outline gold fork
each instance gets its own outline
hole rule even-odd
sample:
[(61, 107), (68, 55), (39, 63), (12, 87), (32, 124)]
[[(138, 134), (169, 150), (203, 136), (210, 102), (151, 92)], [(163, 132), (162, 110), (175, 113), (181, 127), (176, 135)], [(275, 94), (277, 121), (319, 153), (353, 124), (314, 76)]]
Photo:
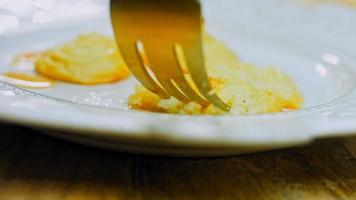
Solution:
[[(118, 46), (126, 63), (129, 67), (132, 73), (140, 82), (145, 87), (152, 92), (164, 98), (169, 98), (172, 96), (181, 101), (186, 102), (194, 101), (204, 106), (212, 104), (225, 111), (229, 111), (230, 107), (220, 99), (213, 90), (209, 82), (205, 66), (202, 45), (202, 19), (200, 3), (196, 0), (111, 0), (110, 6), (112, 23)], [(187, 76), (190, 76), (194, 86), (188, 81)], [(185, 71), (189, 71), (189, 75), (185, 76)]]

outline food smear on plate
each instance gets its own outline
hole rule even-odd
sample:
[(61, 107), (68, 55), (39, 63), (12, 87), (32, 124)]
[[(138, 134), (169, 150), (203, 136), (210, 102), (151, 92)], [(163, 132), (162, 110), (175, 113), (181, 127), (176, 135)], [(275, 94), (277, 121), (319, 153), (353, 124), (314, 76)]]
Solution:
[(18, 86), (18, 87), (36, 89), (42, 89), (49, 88), (55, 85), (55, 81), (52, 80), (45, 77), (33, 74), (22, 73), (18, 72), (10, 72), (6, 73), (0, 74), (0, 80), (5, 82), (8, 83)]
[[(299, 109), (303, 103), (303, 96), (296, 84), (290, 77), (273, 67), (259, 68), (251, 64), (244, 63), (229, 49), (222, 43), (218, 41), (211, 36), (205, 34), (204, 41), (204, 48), (206, 60), (206, 64), (211, 84), (215, 91), (227, 104), (231, 106), (231, 111), (227, 114), (244, 115), (270, 113)], [(213, 115), (222, 115), (227, 113), (212, 105), (204, 107), (194, 102), (186, 103), (181, 102), (174, 98), (164, 99), (152, 93), (141, 86), (136, 86), (134, 94), (129, 97), (129, 104), (131, 108), (141, 110), (166, 113), (196, 115), (204, 114)]]
[(35, 61), (35, 68), (37, 72), (49, 78), (61, 81), (88, 85), (110, 83), (125, 79), (130, 75), (130, 73), (115, 43), (114, 39), (105, 36), (98, 33), (88, 33), (90, 34), (80, 35), (75, 39), (64, 44), (50, 49), (42, 53)]

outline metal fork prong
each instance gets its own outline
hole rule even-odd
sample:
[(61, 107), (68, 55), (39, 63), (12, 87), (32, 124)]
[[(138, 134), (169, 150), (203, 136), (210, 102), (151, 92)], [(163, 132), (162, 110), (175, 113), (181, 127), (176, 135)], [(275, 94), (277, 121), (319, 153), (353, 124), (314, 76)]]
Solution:
[[(152, 83), (156, 85), (155, 91), (160, 90), (164, 98), (172, 96), (181, 101), (186, 103), (188, 102), (195, 101), (203, 105), (203, 106), (207, 106), (209, 103), (205, 100), (196, 92), (192, 88), (184, 76), (183, 69), (179, 66), (179, 62), (175, 65), (171, 65), (166, 67), (176, 68), (177, 72), (174, 77), (166, 79), (158, 78), (160, 77), (155, 76), (154, 71), (151, 75), (147, 69), (152, 69), (152, 67), (147, 56), (144, 45), (139, 39), (136, 43), (137, 52), (141, 62), (141, 66), (140, 70), (144, 73), (146, 78)], [(155, 81), (158, 80), (158, 83)]]
[[(178, 63), (174, 64), (171, 64), (167, 66), (166, 67), (171, 69), (177, 72), (172, 76), (168, 78), (164, 78), (159, 76), (159, 71), (157, 76), (153, 73), (155, 77), (163, 88), (171, 95), (175, 97), (175, 98), (179, 100), (187, 103), (188, 102), (195, 101), (206, 106), (206, 105), (210, 104), (208, 102), (201, 97), (193, 90), (184, 76), (183, 70), (179, 67)], [(149, 62), (147, 57), (146, 59), (146, 63), (148, 63)], [(171, 62), (172, 63), (175, 61)]]
[(176, 87), (172, 81), (172, 79), (168, 79), (166, 80), (161, 80), (159, 81), (163, 88), (170, 94), (177, 99), (183, 102), (187, 103), (191, 101), (188, 97), (184, 95), (180, 89)]
[(110, 0), (111, 17), (116, 40), (119, 49), (122, 56), (125, 61), (131, 72), (142, 85), (152, 92), (166, 99), (172, 97), (152, 78), (147, 70), (147, 57), (143, 47), (142, 42), (136, 40), (139, 39), (130, 32), (124, 30), (132, 30), (132, 28), (127, 27), (127, 29), (119, 29), (119, 27), (122, 23), (127, 24), (126, 19), (131, 19), (121, 12), (117, 12), (120, 3), (120, 6), (123, 2), (125, 6), (127, 2), (124, 1)]
[[(216, 94), (211, 86), (209, 81), (207, 71), (206, 73), (204, 58), (202, 53), (203, 51), (202, 47), (197, 45), (193, 45), (196, 43), (187, 43), (183, 45), (182, 44), (184, 56), (186, 60), (187, 66), (193, 81), (199, 90), (200, 93), (210, 102), (214, 105), (225, 111), (229, 111), (230, 107)], [(200, 39), (196, 39), (194, 40), (198, 40)]]
[(158, 82), (169, 94), (173, 96), (177, 99), (184, 102), (190, 102), (195, 100), (194, 98), (190, 98), (189, 95), (186, 95), (185, 91), (175, 85), (171, 80), (178, 80), (185, 77), (181, 71), (176, 61), (175, 56), (173, 50), (173, 44), (171, 43), (169, 38), (162, 38), (158, 49), (157, 46), (157, 41), (147, 40), (142, 40), (146, 50), (148, 59), (150, 62), (150, 68)]
[(171, 97), (171, 95), (164, 90), (162, 88), (151, 76), (148, 71), (149, 66), (149, 62), (143, 45), (141, 41), (136, 41), (135, 45), (137, 54), (140, 61), (140, 65), (129, 65), (134, 76), (139, 80), (142, 85), (152, 92), (166, 99)]
[(173, 84), (171, 79), (160, 79), (159, 81), (158, 78), (153, 74), (155, 73), (151, 74), (148, 71), (149, 68), (152, 73), (152, 67), (146, 53), (144, 45), (142, 42), (143, 41), (138, 40), (136, 43), (137, 51), (141, 61), (144, 69), (150, 77), (151, 80), (156, 80), (158, 80), (158, 83), (155, 81), (155, 82), (158, 86), (160, 84), (168, 93), (170, 96), (174, 96), (177, 99), (184, 102), (189, 102), (195, 99), (190, 99), (178, 88)]
[(194, 101), (200, 104), (205, 107), (209, 105), (209, 102), (208, 102), (203, 98), (194, 90), (186, 79), (187, 78), (183, 77), (181, 78), (177, 78), (173, 80), (178, 88), (182, 91), (183, 91), (184, 94), (192, 100), (190, 101)]
[[(151, 69), (149, 60), (146, 53), (144, 45), (141, 41), (138, 40), (135, 45), (136, 45), (137, 54), (141, 63), (142, 64), (137, 67), (132, 66), (131, 69), (132, 72), (137, 78), (146, 88), (165, 99), (169, 98), (172, 96), (181, 101), (186, 102), (190, 102), (191, 100), (187, 97), (173, 84), (172, 83), (170, 79), (164, 80), (158, 80), (157, 84), (157, 79), (154, 75), (150, 74), (148, 70)], [(146, 86), (150, 84), (150, 87)]]
[(174, 79), (175, 82), (178, 86), (186, 95), (195, 101), (204, 106), (208, 106), (210, 104), (195, 90), (194, 90), (192, 86), (188, 81), (184, 71), (186, 69), (188, 69), (184, 55), (182, 47), (180, 44), (175, 44), (174, 47), (174, 52), (177, 64), (178, 64), (180, 71), (180, 73), (181, 77)]

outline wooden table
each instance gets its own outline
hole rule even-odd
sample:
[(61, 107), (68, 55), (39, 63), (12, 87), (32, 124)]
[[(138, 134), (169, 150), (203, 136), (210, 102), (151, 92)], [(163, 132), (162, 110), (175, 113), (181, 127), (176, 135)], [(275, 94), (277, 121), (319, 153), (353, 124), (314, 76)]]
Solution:
[(206, 200), (229, 199), (320, 199), (356, 199), (356, 138), (319, 141), (304, 147), (240, 156), (210, 159), (192, 159), (153, 157), (118, 153), (90, 148), (55, 139), (42, 135), (30, 129), (2, 124), (0, 128), (0, 200), (104, 200), (127, 199), (202, 199)]

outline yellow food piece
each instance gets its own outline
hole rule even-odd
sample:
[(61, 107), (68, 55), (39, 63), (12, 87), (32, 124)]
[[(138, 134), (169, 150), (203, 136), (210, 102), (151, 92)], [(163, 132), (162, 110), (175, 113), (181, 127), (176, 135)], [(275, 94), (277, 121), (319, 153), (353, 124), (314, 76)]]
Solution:
[(110, 38), (97, 33), (92, 33), (84, 35), (80, 35), (76, 39), (65, 44), (48, 50), (40, 55), (35, 61), (36, 71), (43, 75), (52, 79), (69, 82), (83, 84), (98, 84), (114, 82), (128, 77), (130, 73), (119, 52), (113, 39)]
[[(303, 98), (294, 81), (288, 76), (273, 67), (262, 68), (258, 68), (252, 65), (241, 62), (237, 56), (222, 43), (216, 40), (210, 36), (206, 35), (204, 41), (207, 68), (209, 75), (210, 81), (216, 93), (226, 102), (231, 106), (231, 110), (228, 114), (246, 115), (278, 112), (288, 110), (294, 110), (300, 108), (303, 103)], [(169, 99), (162, 99), (141, 86), (136, 86), (134, 94), (129, 97), (129, 105), (134, 109), (138, 109), (148, 111), (181, 114), (188, 114), (192, 115), (203, 114), (211, 114), (216, 115), (227, 113), (212, 105), (205, 107), (193, 102), (186, 104), (179, 101), (173, 98)]]
[(13, 72), (7, 72), (9, 73), (0, 74), (0, 80), (8, 83), (13, 84), (19, 87), (35, 89), (38, 88), (42, 88), (40, 89), (52, 87), (55, 83), (55, 82), (51, 80), (41, 76), (37, 75), (23, 73)]

